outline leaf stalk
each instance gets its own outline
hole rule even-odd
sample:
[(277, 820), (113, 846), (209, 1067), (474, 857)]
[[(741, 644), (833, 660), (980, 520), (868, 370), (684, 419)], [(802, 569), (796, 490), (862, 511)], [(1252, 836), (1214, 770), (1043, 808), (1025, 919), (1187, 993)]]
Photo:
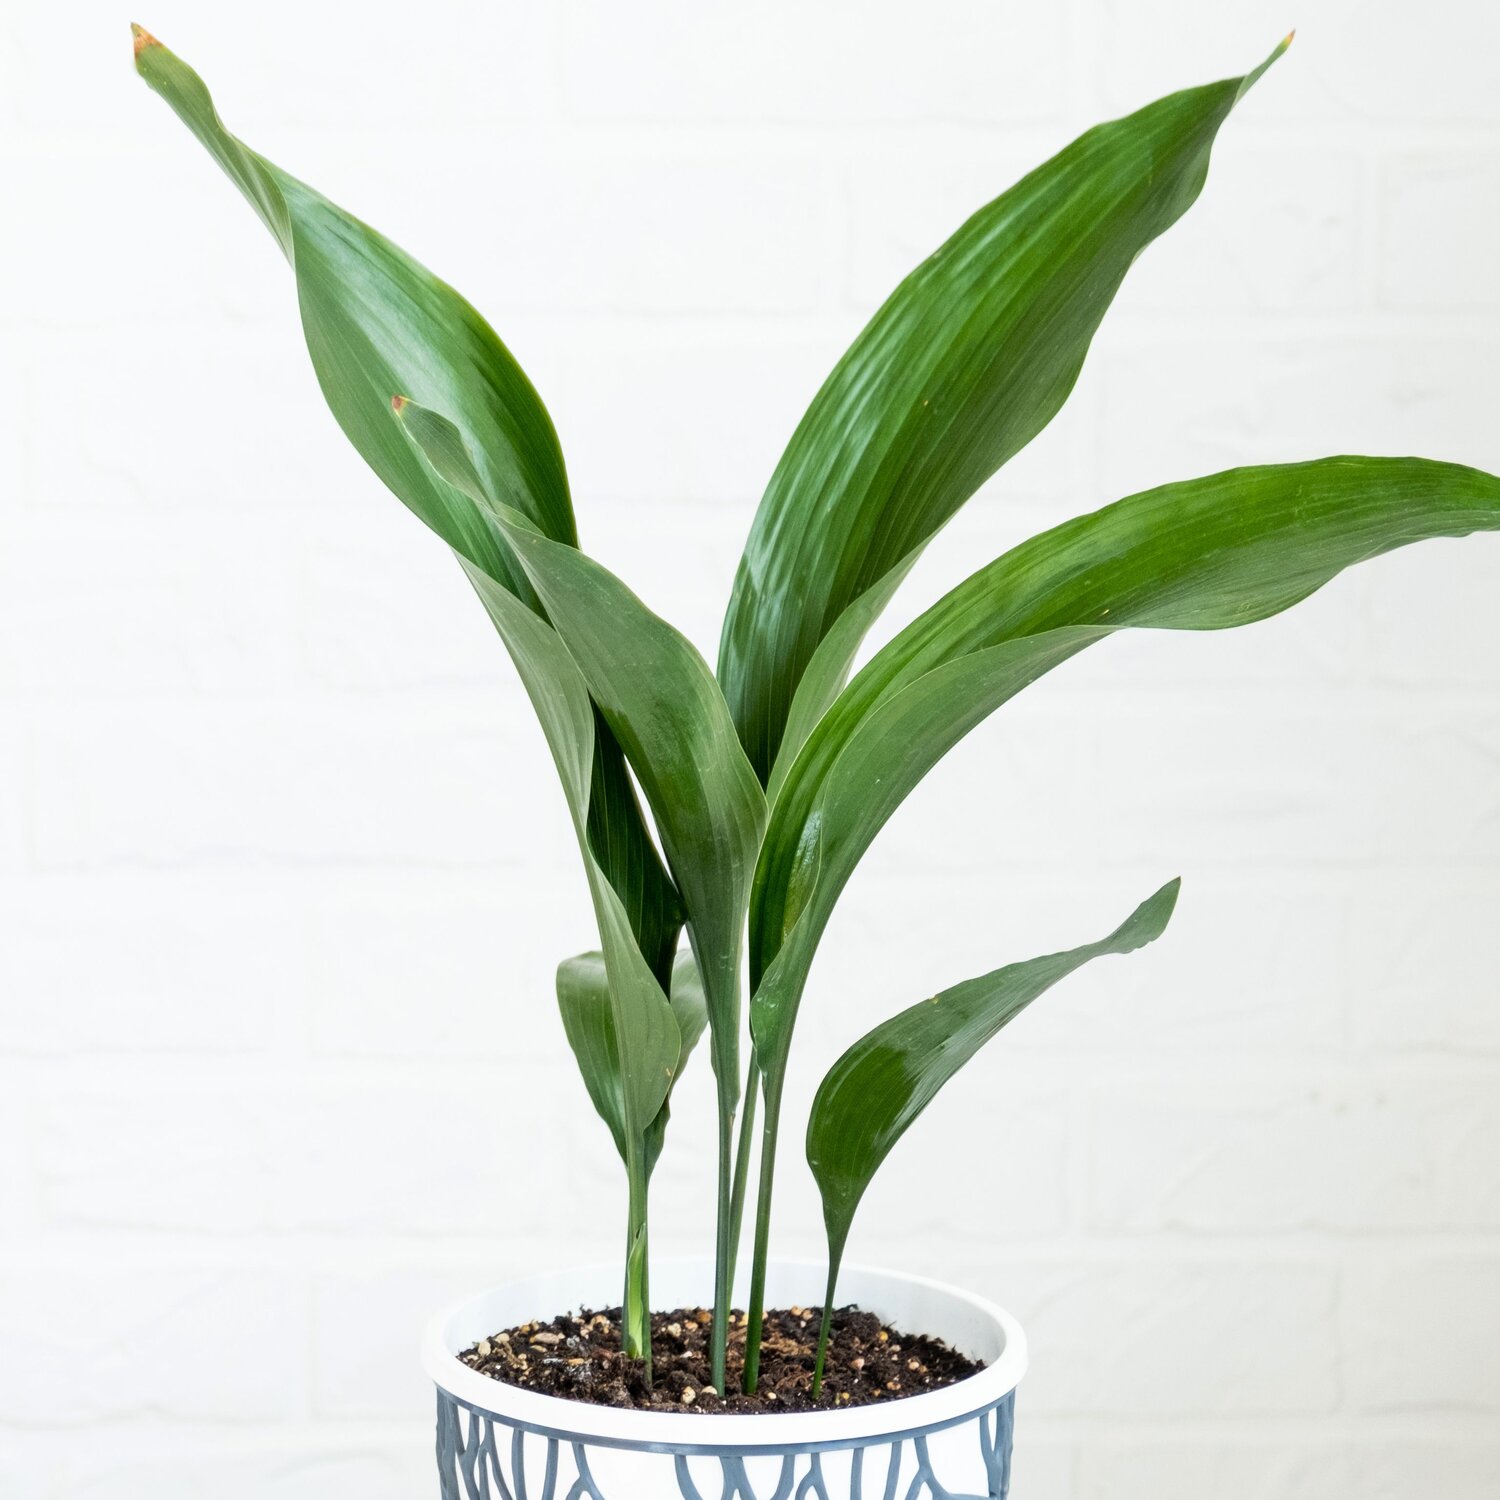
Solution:
[(765, 1113), (762, 1128), (761, 1153), (750, 1293), (747, 1310), (746, 1346), (743, 1375), (743, 1388), (746, 1394), (755, 1394), (758, 1388), (760, 1351), (763, 1333), (765, 1287), (768, 1265), (770, 1220), (781, 1098), (782, 1074), (779, 1067), (763, 1079)]
[(821, 1393), (835, 1301), (836, 1285), (844, 1247), (840, 1242), (836, 1247), (830, 1243), (828, 1269), (816, 1355), (811, 1397), (816, 1401)]
[(631, 1165), (629, 1188), (626, 1269), (621, 1318), (622, 1346), (624, 1354), (643, 1361), (645, 1380), (649, 1387), (652, 1380), (651, 1320), (649, 1286), (649, 1241), (647, 1215), (647, 1186), (644, 1174)]

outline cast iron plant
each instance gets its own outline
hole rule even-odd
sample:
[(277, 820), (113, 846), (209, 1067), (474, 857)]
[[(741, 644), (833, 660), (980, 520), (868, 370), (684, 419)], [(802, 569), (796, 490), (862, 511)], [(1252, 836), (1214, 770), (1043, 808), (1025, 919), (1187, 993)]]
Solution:
[[(1219, 127), (1286, 44), (1250, 74), (1177, 93), (1083, 135), (972, 217), (894, 291), (823, 383), (770, 480), (733, 585), (715, 673), (684, 637), (579, 548), (562, 453), (546, 408), (514, 359), (471, 304), (389, 241), (247, 147), (222, 126), (202, 80), (149, 34), (135, 28), (135, 64), (242, 191), (292, 267), (307, 346), (327, 403), (352, 444), (383, 481), (453, 551), (515, 662), (558, 765), (599, 929), (600, 950), (564, 960), (556, 982), (563, 1023), (589, 1094), (623, 1161), (628, 1189), (623, 1308), (625, 1350), (649, 1364), (648, 1195), (676, 1079), (705, 1029), (717, 1088), (717, 1238), (712, 1375), (725, 1391), (729, 1298), (760, 1106), (758, 1179), (743, 1386), (755, 1391), (783, 1084), (798, 1011), (821, 935), (852, 870), (901, 801), (962, 736), (1043, 674), (1121, 628), (1222, 629), (1264, 619), (1302, 600), (1348, 566), (1417, 540), (1500, 529), (1500, 478), (1466, 467), (1411, 457), (1341, 457), (1233, 470), (1136, 493), (1030, 539), (968, 577), (854, 671), (861, 642), (932, 536), (981, 485), (1046, 426), (1069, 394), (1102, 317), (1136, 257), (1195, 202)], [(840, 1261), (861, 1196), (887, 1153), (948, 1079), (1028, 1003), (1088, 960), (1146, 945), (1164, 932), (1178, 894), (1175, 880), (1151, 896), (1108, 938), (956, 984), (879, 1024), (833, 1064), (812, 1102), (806, 1152), (823, 1199), (830, 1257), (817, 1382)]]

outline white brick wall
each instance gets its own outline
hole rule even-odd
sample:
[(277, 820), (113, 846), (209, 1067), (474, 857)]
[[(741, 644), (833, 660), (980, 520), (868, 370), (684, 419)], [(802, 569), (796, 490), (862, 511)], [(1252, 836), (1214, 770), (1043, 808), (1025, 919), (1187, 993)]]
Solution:
[[(209, 163), (130, 72), (122, 11), (84, 0), (6, 10), (0, 28), (0, 150), (7, 186), (0, 409), (0, 1486), (4, 1500), (400, 1500), (430, 1492), (429, 1397), (414, 1366), (414, 1330), (430, 1306), (488, 1279), (615, 1253), (620, 1184), (554, 1022), (550, 969), (590, 933), (559, 794), (500, 647), (449, 562), (348, 453), (317, 397), (276, 253)], [(1486, 1500), (1500, 1489), (1500, 721), (1494, 540), (1387, 557), (1285, 618), (1236, 635), (1123, 639), (1072, 665), (975, 736), (892, 823), (834, 922), (805, 1015), (799, 1087), (872, 1020), (941, 983), (1099, 933), (1169, 874), (1186, 878), (1178, 920), (1161, 946), (1077, 976), (951, 1088), (873, 1190), (852, 1254), (964, 1279), (1017, 1309), (1036, 1341), (1024, 1402), (1017, 1500)], [(822, 375), (890, 285), (972, 208), (1093, 120), (1254, 62), (1296, 21), (1298, 44), (1227, 126), (1203, 203), (1134, 273), (1064, 416), (942, 536), (886, 627), (1028, 531), (1147, 484), (1225, 465), (1350, 449), (1429, 453), (1500, 469), (1500, 11), (1477, 0), (1331, 0), (1306, 14), (1252, 1), (749, 5), (262, 0), (250, 9), (162, 0), (138, 17), (206, 73), (231, 124), (448, 274), (494, 318), (555, 411), (587, 542), (710, 651), (741, 538), (775, 456)], [(686, 1080), (656, 1198), (662, 1251), (706, 1245), (706, 1071)], [(790, 1124), (778, 1229), (785, 1249), (817, 1252), (819, 1218)]]

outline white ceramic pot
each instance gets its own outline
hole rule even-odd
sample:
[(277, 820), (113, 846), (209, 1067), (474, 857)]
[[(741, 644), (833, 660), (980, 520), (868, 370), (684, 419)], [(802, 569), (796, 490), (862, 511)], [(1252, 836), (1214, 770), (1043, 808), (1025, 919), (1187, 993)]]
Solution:
[[(456, 1355), (497, 1330), (583, 1308), (619, 1305), (621, 1276), (617, 1267), (605, 1266), (534, 1276), (469, 1298), (432, 1319), (424, 1339), (423, 1364), (438, 1388), (438, 1463), (443, 1500), (833, 1500), (920, 1500), (1001, 1500), (1008, 1494), (1015, 1389), (1028, 1364), (1024, 1334), (1014, 1318), (982, 1299), (924, 1278), (849, 1266), (840, 1276), (838, 1300), (857, 1304), (906, 1331), (934, 1335), (986, 1365), (982, 1371), (949, 1387), (899, 1400), (843, 1410), (751, 1415), (628, 1411), (542, 1395), (492, 1380), (466, 1367)], [(652, 1264), (652, 1301), (657, 1307), (700, 1306), (711, 1300), (712, 1270), (707, 1261), (659, 1261)], [(825, 1267), (811, 1262), (772, 1262), (767, 1283), (767, 1306), (820, 1305)]]

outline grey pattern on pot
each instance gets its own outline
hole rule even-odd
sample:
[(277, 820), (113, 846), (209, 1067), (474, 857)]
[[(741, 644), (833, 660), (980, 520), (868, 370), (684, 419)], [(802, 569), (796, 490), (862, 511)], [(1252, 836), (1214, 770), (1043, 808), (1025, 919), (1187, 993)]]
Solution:
[[(629, 1500), (627, 1491), (617, 1491), (595, 1473), (622, 1451), (641, 1455), (639, 1470), (629, 1481), (634, 1492), (651, 1482), (654, 1494), (670, 1496), (673, 1483), (681, 1500), (921, 1500), (1005, 1500), (1009, 1496), (1015, 1391), (973, 1416), (935, 1430), (949, 1441), (962, 1429), (971, 1437), (984, 1490), (954, 1489), (945, 1484), (933, 1452), (934, 1428), (908, 1429), (867, 1440), (792, 1447), (778, 1453), (752, 1447), (739, 1451), (674, 1444), (581, 1441), (512, 1422), (499, 1414), (469, 1407), (439, 1388), (437, 1399), (437, 1452), (442, 1500)], [(765, 1477), (751, 1475), (757, 1460)], [(758, 1418), (743, 1418), (752, 1430)], [(704, 1460), (695, 1473), (693, 1458)]]

